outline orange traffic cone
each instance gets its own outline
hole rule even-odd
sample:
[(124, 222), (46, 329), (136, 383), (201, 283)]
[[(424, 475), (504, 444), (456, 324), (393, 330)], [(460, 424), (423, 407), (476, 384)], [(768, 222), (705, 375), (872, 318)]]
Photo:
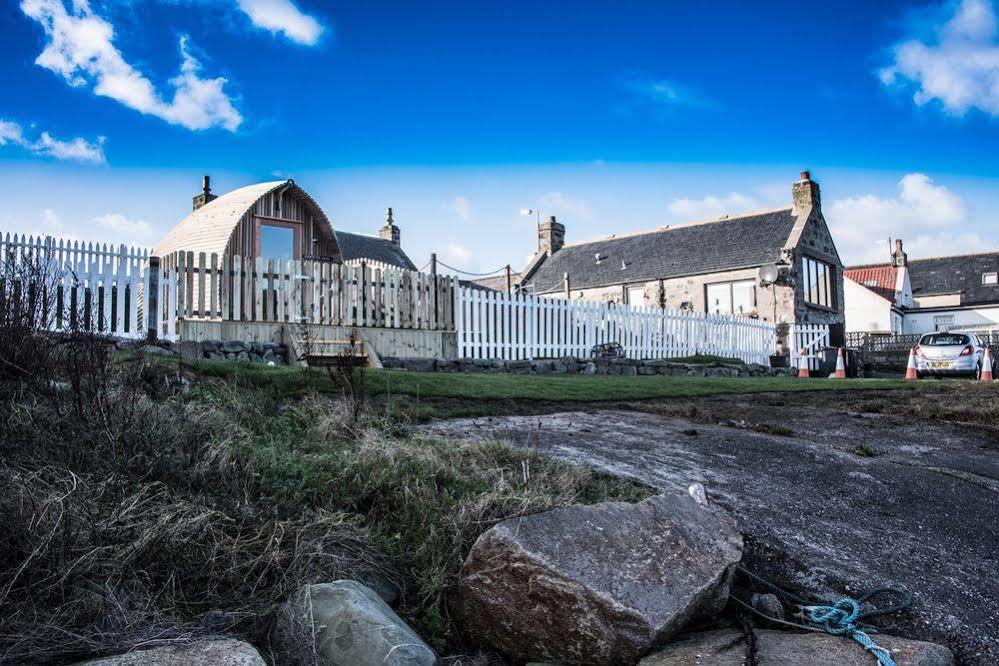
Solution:
[(831, 376), (831, 378), (846, 378), (845, 364), (844, 351), (842, 347), (838, 351), (837, 360), (834, 373)]
[(807, 355), (807, 350), (804, 350), (798, 360), (798, 378), (809, 378), (810, 376)]
[(988, 347), (985, 347), (980, 376), (980, 381), (993, 381), (992, 362), (990, 350)]
[(915, 357), (914, 349), (910, 349), (910, 353), (909, 353), (906, 371), (904, 379), (907, 380), (914, 380), (919, 379), (916, 372)]

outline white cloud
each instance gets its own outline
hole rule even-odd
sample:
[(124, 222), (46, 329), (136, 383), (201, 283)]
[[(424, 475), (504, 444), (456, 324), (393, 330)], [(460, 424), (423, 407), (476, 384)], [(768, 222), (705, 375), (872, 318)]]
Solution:
[(765, 208), (762, 202), (755, 197), (734, 192), (722, 196), (710, 195), (700, 199), (682, 198), (673, 199), (667, 206), (667, 210), (670, 216), (680, 222), (690, 222), (701, 221), (718, 218), (723, 215), (731, 216), (753, 212)]
[(981, 250), (987, 246), (977, 233), (969, 231), (970, 215), (968, 207), (962, 199), (944, 186), (935, 184), (927, 175), (915, 173), (904, 176), (899, 182), (897, 196), (884, 198), (869, 194), (833, 201), (824, 208), (824, 213), (844, 263), (886, 261), (889, 253), (889, 238), (902, 238), (911, 257), (934, 256)]
[(60, 160), (70, 160), (95, 164), (105, 164), (106, 160), (103, 150), (104, 137), (99, 137), (95, 144), (78, 137), (68, 141), (64, 141), (54, 138), (47, 132), (42, 132), (38, 141), (31, 145), (31, 149), (36, 153), (53, 157)]
[(883, 84), (914, 87), (913, 99), (917, 105), (922, 106), (936, 100), (951, 114), (962, 115), (973, 107), (991, 115), (999, 115), (999, 44), (996, 40), (997, 30), (996, 14), (989, 0), (963, 0), (955, 6), (954, 14), (937, 29), (933, 40), (909, 39), (893, 46), (894, 63), (878, 72)]
[(542, 213), (547, 215), (553, 213), (559, 215), (574, 216), (578, 218), (588, 218), (592, 215), (588, 205), (584, 200), (570, 196), (562, 192), (554, 191), (542, 195), (539, 199), (540, 206)]
[(141, 245), (150, 244), (157, 240), (155, 230), (152, 225), (144, 220), (132, 220), (119, 213), (112, 213), (96, 217), (93, 221), (103, 230), (110, 232), (109, 236), (117, 242), (123, 242), (127, 244), (136, 244)]
[(269, 31), (276, 34), (283, 33), (285, 37), (299, 44), (311, 46), (316, 44), (323, 31), (323, 26), (313, 17), (304, 13), (290, 0), (237, 0), (237, 5), (251, 20), (255, 26)]
[(4, 146), (8, 144), (19, 145), (25, 145), (26, 142), (23, 136), (23, 131), (20, 125), (17, 123), (0, 119), (0, 146)]
[(114, 43), (114, 28), (110, 23), (92, 12), (86, 0), (72, 0), (72, 10), (68, 12), (63, 0), (22, 0), (20, 6), (23, 13), (41, 24), (48, 39), (46, 46), (35, 60), (36, 64), (62, 76), (72, 87), (92, 86), (95, 94), (111, 98), (131, 108), (192, 130), (198, 130), (218, 126), (234, 132), (243, 120), (224, 89), (226, 78), (204, 79), (200, 77), (201, 64), (191, 55), (186, 37), (180, 37), (179, 46), (182, 62), (179, 74), (168, 82), (173, 89), (173, 98), (167, 102), (157, 91), (150, 80), (126, 61)]
[(103, 150), (104, 137), (99, 137), (94, 143), (79, 137), (64, 141), (54, 137), (48, 132), (43, 131), (37, 140), (31, 141), (26, 137), (24, 129), (19, 123), (0, 119), (0, 146), (13, 145), (22, 147), (36, 154), (52, 157), (61, 160), (68, 160), (94, 164), (105, 164), (106, 160)]

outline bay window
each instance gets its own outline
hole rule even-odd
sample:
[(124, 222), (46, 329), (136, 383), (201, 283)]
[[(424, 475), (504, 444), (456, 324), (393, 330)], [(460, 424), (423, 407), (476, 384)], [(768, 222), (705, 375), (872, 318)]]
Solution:
[(836, 291), (835, 272), (835, 267), (824, 262), (805, 256), (802, 260), (802, 273), (801, 277), (803, 294), (806, 303), (829, 308), (836, 308), (835, 295)]

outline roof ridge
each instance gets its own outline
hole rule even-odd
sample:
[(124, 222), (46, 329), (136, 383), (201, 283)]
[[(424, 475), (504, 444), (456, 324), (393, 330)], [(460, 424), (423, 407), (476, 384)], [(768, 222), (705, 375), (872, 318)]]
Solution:
[(945, 255), (937, 257), (929, 257), (918, 259), (909, 259), (909, 263), (915, 262), (939, 260), (944, 259), (964, 258), (967, 257), (990, 256), (999, 256), (999, 251), (995, 251), (993, 252), (978, 252), (949, 255)]
[(738, 215), (721, 217), (713, 219), (690, 222), (676, 225), (666, 225), (654, 229), (622, 234), (613, 234), (593, 239), (564, 244), (562, 248), (582, 246), (595, 243), (667, 232), (674, 230), (715, 223), (726, 222), (778, 212), (789, 211), (794, 207), (786, 206), (780, 208), (766, 209)]

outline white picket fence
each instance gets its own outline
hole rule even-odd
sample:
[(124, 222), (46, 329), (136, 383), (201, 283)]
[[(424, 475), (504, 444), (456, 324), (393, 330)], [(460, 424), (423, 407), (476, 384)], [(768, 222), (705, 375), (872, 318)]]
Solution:
[(458, 290), (456, 310), (459, 357), (498, 358), (509, 360), (561, 357), (565, 356), (588, 357), (594, 345), (613, 342), (620, 343), (629, 358), (648, 359), (673, 358), (699, 354), (713, 354), (766, 364), (775, 350), (776, 328), (771, 324), (743, 317), (553, 298), (548, 298), (463, 287)]
[[(40, 294), (39, 288), (45, 291), (45, 301), (50, 307), (48, 327), (57, 331), (66, 331), (74, 327), (126, 338), (141, 338), (147, 334), (146, 310), (143, 306), (143, 294), (148, 293), (144, 268), (148, 257), (148, 251), (123, 245), (97, 244), (42, 237), (8, 234), (0, 238), (0, 259), (6, 267), (30, 267), (35, 280), (42, 282), (28, 287)], [(6, 290), (14, 285), (5, 285)]]
[(801, 358), (805, 359), (811, 372), (817, 370), (822, 362), (821, 350), (830, 345), (830, 329), (828, 325), (816, 325), (792, 325), (789, 335), (790, 356), (793, 367), (800, 368)]
[(309, 261), (234, 257), (230, 266), (222, 265), (218, 256), (179, 252), (160, 259), (160, 336), (176, 340), (180, 320), (208, 320), (274, 322), (454, 331), (454, 293), (458, 282), (453, 278), (368, 265), (364, 262), (348, 265)]

